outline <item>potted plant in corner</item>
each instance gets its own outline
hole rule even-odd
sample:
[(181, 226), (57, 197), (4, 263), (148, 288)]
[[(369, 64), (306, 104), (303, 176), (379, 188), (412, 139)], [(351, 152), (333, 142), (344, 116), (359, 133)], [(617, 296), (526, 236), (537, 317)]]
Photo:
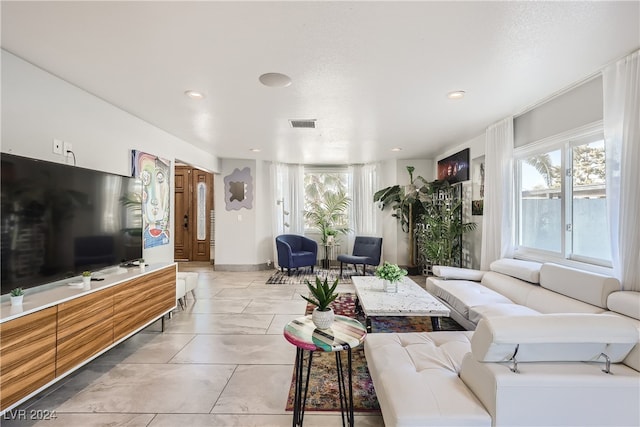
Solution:
[(395, 185), (381, 189), (374, 194), (373, 199), (377, 203), (382, 211), (389, 205), (393, 212), (392, 217), (396, 217), (400, 224), (403, 232), (408, 233), (408, 268), (413, 271), (417, 269), (416, 261), (414, 252), (415, 238), (414, 233), (417, 220), (424, 211), (422, 201), (426, 200), (429, 189), (429, 184), (421, 175), (414, 178), (413, 173), (415, 169), (412, 165), (406, 167), (409, 177), (410, 185)]
[(24, 292), (22, 288), (15, 288), (10, 291), (11, 306), (17, 306), (22, 305), (23, 302)]
[(139, 267), (141, 271), (145, 271), (146, 265), (144, 258), (140, 258), (139, 261)]
[(305, 283), (312, 294), (308, 297), (301, 295), (303, 299), (316, 306), (313, 311), (312, 316), (312, 320), (318, 329), (327, 329), (331, 327), (335, 317), (333, 310), (329, 305), (336, 299), (338, 295), (335, 291), (338, 284), (338, 279), (330, 286), (326, 277), (323, 282), (319, 277), (316, 277), (315, 282), (315, 286), (306, 279)]
[(385, 261), (383, 265), (378, 267), (375, 271), (376, 276), (384, 281), (384, 290), (387, 292), (397, 292), (398, 282), (402, 280), (402, 278), (408, 274), (408, 271), (399, 267), (397, 264), (392, 264)]

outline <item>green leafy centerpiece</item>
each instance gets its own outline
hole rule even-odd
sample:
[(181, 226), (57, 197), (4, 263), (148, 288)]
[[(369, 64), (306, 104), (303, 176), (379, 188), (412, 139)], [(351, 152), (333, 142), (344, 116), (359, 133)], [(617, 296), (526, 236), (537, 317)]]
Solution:
[(312, 320), (318, 329), (329, 329), (334, 320), (335, 316), (333, 310), (329, 305), (338, 297), (338, 293), (335, 292), (339, 281), (337, 278), (331, 286), (326, 277), (323, 282), (318, 276), (315, 280), (315, 285), (307, 280), (304, 281), (311, 293), (309, 297), (301, 295), (306, 301), (316, 306), (313, 311), (312, 316)]
[(397, 288), (398, 282), (402, 280), (404, 276), (408, 274), (407, 270), (401, 268), (396, 264), (392, 264), (385, 261), (383, 265), (378, 267), (375, 271), (376, 276), (384, 281), (384, 287), (385, 291), (390, 292), (397, 292)]

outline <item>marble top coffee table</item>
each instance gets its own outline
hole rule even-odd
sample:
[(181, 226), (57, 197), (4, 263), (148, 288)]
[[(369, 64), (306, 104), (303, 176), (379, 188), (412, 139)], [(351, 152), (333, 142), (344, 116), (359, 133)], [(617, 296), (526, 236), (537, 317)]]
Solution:
[(371, 316), (430, 316), (434, 332), (440, 330), (440, 317), (450, 317), (450, 311), (447, 307), (412, 280), (406, 277), (398, 284), (398, 292), (385, 292), (382, 279), (372, 276), (351, 276), (356, 291), (358, 302), (364, 313), (366, 318), (367, 331), (371, 333)]

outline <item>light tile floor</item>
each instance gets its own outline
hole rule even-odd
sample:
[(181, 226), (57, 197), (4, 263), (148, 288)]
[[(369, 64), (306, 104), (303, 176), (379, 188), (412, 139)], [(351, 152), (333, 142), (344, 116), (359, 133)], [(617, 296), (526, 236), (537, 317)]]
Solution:
[[(307, 289), (303, 286), (279, 285), (264, 285), (273, 271), (249, 272), (217, 272), (207, 263), (180, 263), (179, 271), (198, 271), (197, 302), (189, 298), (186, 310), (176, 310), (172, 319), (165, 321), (165, 332), (161, 334), (159, 321), (119, 345), (15, 410), (7, 413), (0, 420), (1, 426), (76, 427), (112, 426), (145, 427), (255, 426), (291, 426), (293, 414), (284, 410), (290, 384), (296, 349), (282, 337), (283, 326), (290, 320), (303, 314), (307, 303), (298, 295)], [(305, 426), (341, 426), (339, 413), (320, 413), (306, 412)], [(356, 426), (385, 426), (380, 415), (356, 414)], [(57, 418), (49, 420), (18, 420), (14, 418), (41, 414), (37, 410), (55, 412)], [(338, 292), (353, 292), (353, 287), (340, 285)]]

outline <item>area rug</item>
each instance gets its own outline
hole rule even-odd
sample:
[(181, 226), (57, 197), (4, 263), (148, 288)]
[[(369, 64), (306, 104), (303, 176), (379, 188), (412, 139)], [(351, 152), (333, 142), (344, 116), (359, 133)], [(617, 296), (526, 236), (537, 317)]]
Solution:
[(330, 269), (314, 268), (314, 272), (312, 273), (310, 268), (302, 268), (291, 271), (290, 277), (285, 270), (285, 272), (277, 271), (267, 280), (266, 284), (291, 285), (304, 285), (306, 280), (314, 283), (316, 277), (327, 278), (330, 283), (333, 283), (338, 277), (339, 281), (339, 284), (350, 284), (352, 275), (356, 274), (356, 272), (352, 267), (348, 268), (344, 267), (342, 276), (340, 276), (340, 269)]
[[(335, 357), (334, 353), (314, 352), (305, 411), (340, 411), (337, 377), (335, 363)], [(355, 412), (379, 412), (380, 409), (365, 358), (363, 345), (352, 350), (352, 372), (354, 407)], [(376, 332), (419, 332), (432, 331), (430, 317), (372, 317), (372, 329)], [(332, 306), (336, 314), (357, 318), (364, 324), (363, 314), (356, 313), (355, 300), (355, 295), (350, 293), (342, 293), (334, 302)], [(441, 318), (441, 326), (443, 330), (464, 330), (461, 326), (449, 318)], [(295, 371), (292, 378), (286, 409), (292, 412), (295, 388)], [(308, 315), (312, 312), (313, 307), (308, 303), (306, 311)]]

